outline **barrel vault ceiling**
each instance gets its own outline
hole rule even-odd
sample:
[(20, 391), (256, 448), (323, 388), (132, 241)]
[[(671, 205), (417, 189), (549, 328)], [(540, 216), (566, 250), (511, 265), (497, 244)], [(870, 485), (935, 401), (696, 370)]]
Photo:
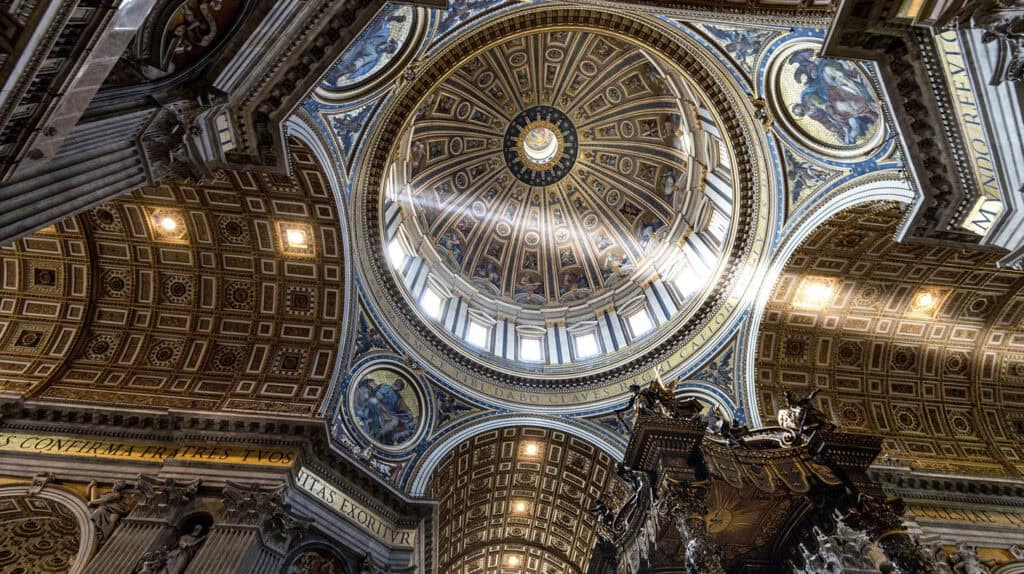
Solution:
[(820, 388), (819, 403), (845, 429), (883, 434), (886, 457), (917, 468), (996, 475), (1021, 476), (1024, 471), (1021, 443), (1024, 434), (1024, 273), (995, 267), (999, 255), (941, 247), (897, 243), (894, 238), (905, 212), (900, 204), (872, 203), (842, 212), (817, 229), (791, 257), (772, 294), (761, 323), (756, 362), (756, 383), (762, 413), (770, 417), (782, 404), (782, 390), (804, 394)]
[(270, 412), (309, 416), (315, 414), (334, 375), (344, 307), (342, 237), (334, 199), (323, 171), (306, 148), (294, 141), (289, 149), (294, 171), (290, 177), (225, 171), (201, 186), (178, 181), (140, 190), (59, 223), (0, 250), (0, 389), (20, 396), (101, 404), (185, 409)]

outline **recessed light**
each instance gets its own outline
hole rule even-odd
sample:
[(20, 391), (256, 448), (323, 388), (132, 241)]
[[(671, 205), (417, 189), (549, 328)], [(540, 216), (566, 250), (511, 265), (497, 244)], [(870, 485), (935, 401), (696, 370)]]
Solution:
[(519, 566), (520, 562), (520, 558), (518, 556), (512, 555), (507, 558), (506, 562), (508, 566), (515, 567)]
[(159, 224), (162, 229), (167, 232), (173, 232), (177, 229), (178, 225), (177, 221), (173, 218), (169, 216), (164, 216), (159, 219)]
[(794, 305), (798, 307), (812, 309), (821, 309), (826, 307), (831, 303), (834, 291), (832, 282), (826, 279), (810, 278), (806, 278), (801, 283), (797, 290), (796, 296), (794, 300)]
[(288, 243), (290, 246), (299, 248), (306, 247), (307, 243), (306, 233), (302, 230), (293, 228), (286, 231), (286, 236)]
[(527, 506), (526, 502), (522, 501), (518, 501), (513, 504), (513, 511), (518, 514), (524, 514), (527, 510)]
[(914, 297), (912, 303), (914, 310), (919, 311), (928, 311), (935, 307), (938, 298), (936, 296), (931, 290), (924, 290), (917, 293)]
[(524, 454), (531, 457), (539, 455), (540, 450), (539, 444), (532, 442), (525, 444), (524, 449)]

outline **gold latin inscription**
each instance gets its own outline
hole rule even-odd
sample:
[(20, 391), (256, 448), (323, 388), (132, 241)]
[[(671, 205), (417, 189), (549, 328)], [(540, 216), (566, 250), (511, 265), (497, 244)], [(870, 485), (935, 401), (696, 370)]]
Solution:
[(995, 220), (1002, 214), (1004, 207), (992, 152), (983, 124), (981, 111), (971, 83), (957, 31), (951, 30), (935, 36), (940, 59), (951, 94), (954, 108), (974, 177), (980, 195), (972, 205), (966, 216), (959, 224), (961, 228), (982, 236), (987, 234)]
[(303, 467), (296, 472), (296, 481), (299, 487), (309, 493), (336, 512), (350, 520), (376, 538), (394, 547), (414, 547), (416, 530), (399, 528), (393, 523), (337, 489), (322, 478)]
[(0, 432), (0, 452), (16, 452), (38, 454), (50, 454), (91, 458), (159, 462), (170, 459), (229, 464), (241, 464), (282, 467), (288, 467), (298, 458), (295, 450), (259, 447), (161, 443), (82, 438), (56, 435)]

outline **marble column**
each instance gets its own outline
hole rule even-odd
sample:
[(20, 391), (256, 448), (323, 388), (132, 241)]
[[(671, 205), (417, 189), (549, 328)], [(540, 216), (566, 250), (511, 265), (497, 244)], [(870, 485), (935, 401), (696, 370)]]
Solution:
[(275, 574), (279, 571), (290, 539), (303, 528), (304, 522), (290, 516), (283, 498), (286, 486), (264, 487), (254, 484), (247, 485), (228, 481), (223, 491), (224, 511), (212, 528), (205, 542), (187, 568), (185, 574)]
[(137, 506), (124, 518), (85, 569), (85, 574), (132, 574), (142, 558), (173, 527), (179, 516), (180, 509), (191, 501), (199, 487), (198, 479), (181, 484), (173, 479), (161, 479), (141, 474), (136, 484)]
[(899, 574), (939, 574), (931, 560), (926, 559), (918, 543), (909, 533), (903, 522), (904, 504), (901, 499), (866, 495), (862, 494), (844, 520), (849, 527), (866, 532), (880, 547), (888, 560)]

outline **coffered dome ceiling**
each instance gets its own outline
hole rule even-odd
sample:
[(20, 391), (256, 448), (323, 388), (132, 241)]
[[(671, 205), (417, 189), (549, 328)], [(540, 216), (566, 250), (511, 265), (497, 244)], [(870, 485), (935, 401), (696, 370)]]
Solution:
[(681, 82), (664, 73), (664, 64), (647, 56), (643, 50), (606, 36), (585, 32), (558, 31), (537, 33), (502, 42), (467, 62), (431, 92), (413, 124), (409, 194), (404, 197), (415, 214), (415, 225), (406, 225), (409, 234), (422, 239), (436, 251), (437, 273), (459, 289), (531, 310), (597, 300), (607, 304), (611, 290), (635, 295), (652, 270), (651, 256), (662, 246), (683, 239), (697, 223), (702, 160), (693, 158), (693, 108), (686, 110), (683, 98), (694, 101)]
[[(642, 358), (663, 360), (720, 310), (737, 264), (749, 255), (750, 219), (740, 214), (757, 206), (756, 184), (747, 123), (725, 119), (751, 118), (743, 102), (705, 71), (709, 64), (685, 52), (685, 47), (653, 41), (660, 32), (621, 34), (616, 28), (636, 23), (609, 19), (609, 14), (574, 10), (542, 12), (544, 25), (520, 13), (519, 35), (508, 36), (506, 22), (477, 30), (418, 69), (416, 81), (402, 85), (369, 143), (374, 148), (357, 180), (367, 193), (356, 196), (357, 226), (367, 224), (369, 275), (381, 278), (368, 284), (395, 330), (438, 350), (438, 367), (466, 373), (467, 361), (484, 367), (490, 380), (515, 388), (523, 383), (561, 391), (614, 382), (593, 376)], [(618, 370), (613, 377), (636, 376), (636, 371)], [(442, 357), (458, 359), (461, 369)]]

